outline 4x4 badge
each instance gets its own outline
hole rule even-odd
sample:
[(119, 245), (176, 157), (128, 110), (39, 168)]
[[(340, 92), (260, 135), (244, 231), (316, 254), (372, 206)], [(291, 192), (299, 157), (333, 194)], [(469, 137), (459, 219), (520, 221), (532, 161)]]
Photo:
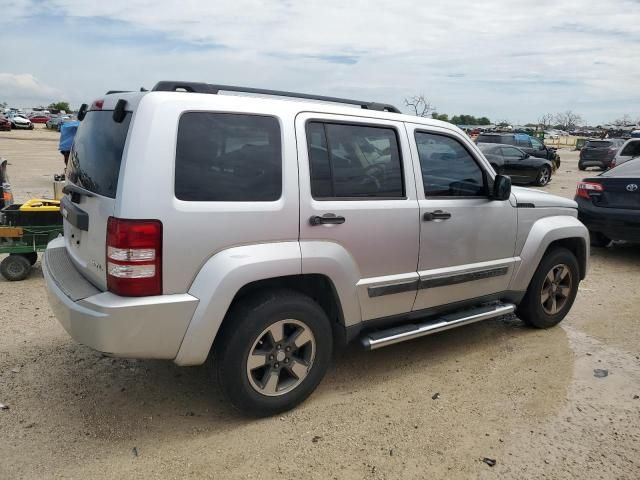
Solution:
[(638, 190), (638, 185), (636, 184), (628, 184), (626, 187), (626, 188), (629, 192), (633, 192)]

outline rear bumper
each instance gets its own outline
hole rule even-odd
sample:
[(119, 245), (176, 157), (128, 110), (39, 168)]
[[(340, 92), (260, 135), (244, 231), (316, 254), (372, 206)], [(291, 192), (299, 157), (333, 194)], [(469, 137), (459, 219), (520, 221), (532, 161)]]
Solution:
[(61, 237), (50, 242), (43, 258), (43, 270), (48, 293), (49, 302), (56, 316), (69, 335), (78, 342), (96, 350), (115, 356), (133, 358), (174, 359), (198, 303), (198, 299), (188, 294), (164, 295), (149, 297), (121, 297), (108, 292), (101, 292), (85, 279), (75, 267), (68, 256)]
[(580, 198), (576, 198), (578, 205), (578, 217), (580, 221), (584, 223), (590, 231), (599, 232), (612, 239), (617, 240), (624, 240), (634, 242), (640, 242), (640, 211), (631, 209), (604, 208), (593, 205), (590, 201)]

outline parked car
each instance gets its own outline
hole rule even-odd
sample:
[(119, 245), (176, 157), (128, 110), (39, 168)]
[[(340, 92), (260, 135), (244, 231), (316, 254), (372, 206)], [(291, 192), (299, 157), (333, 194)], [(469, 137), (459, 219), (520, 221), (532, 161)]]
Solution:
[(29, 116), (29, 120), (33, 123), (46, 124), (46, 122), (50, 120), (50, 117), (46, 115), (42, 114), (36, 114)]
[(559, 168), (560, 164), (560, 157), (555, 148), (546, 146), (542, 141), (530, 135), (519, 133), (482, 133), (476, 138), (476, 143), (492, 143), (508, 145), (519, 147), (534, 157), (543, 158), (552, 161), (555, 169)]
[(12, 127), (11, 121), (5, 116), (1, 114), (0, 115), (0, 131), (10, 131)]
[(24, 116), (15, 114), (9, 114), (8, 119), (10, 120), (12, 129), (33, 129), (34, 127), (32, 123), (29, 119)]
[(610, 139), (589, 139), (580, 151), (578, 166), (579, 170), (584, 170), (588, 167), (595, 166), (603, 170), (610, 168), (611, 162), (620, 148), (624, 144), (624, 140), (617, 138)]
[(513, 146), (498, 144), (488, 144), (482, 143), (477, 145), (497, 173), (511, 176), (513, 183), (526, 184), (534, 183), (539, 186), (544, 186), (548, 184), (551, 178), (553, 167), (553, 163), (549, 160), (531, 156), (522, 149)]
[(46, 123), (46, 128), (55, 130), (59, 131), (60, 129), (61, 124), (67, 121), (71, 120), (71, 117), (67, 115), (61, 115), (59, 116), (53, 117), (49, 119)]
[(613, 168), (595, 177), (587, 178), (578, 184), (575, 198), (578, 204), (579, 212), (579, 218), (589, 229), (592, 246), (606, 247), (612, 240), (623, 240), (635, 242), (640, 242), (640, 159), (634, 159)]
[(618, 151), (611, 162), (610, 167), (612, 168), (640, 156), (640, 138), (632, 138), (627, 140)]
[[(80, 124), (67, 170), (67, 183), (61, 203), (65, 236), (49, 243), (42, 266), (52, 308), (68, 333), (80, 343), (114, 356), (173, 360), (178, 366), (210, 363), (229, 401), (249, 415), (271, 415), (291, 408), (303, 401), (319, 384), (329, 364), (335, 343), (359, 342), (364, 348), (374, 349), (516, 311), (526, 324), (543, 329), (558, 324), (571, 309), (580, 282), (585, 276), (589, 253), (588, 230), (578, 221), (575, 201), (521, 187), (512, 187), (508, 176), (498, 175), (463, 131), (449, 123), (402, 114), (391, 105), (249, 88), (263, 97), (242, 95), (245, 89), (187, 82), (160, 82), (149, 92), (111, 93), (79, 111)], [(235, 95), (221, 94), (231, 88)]]

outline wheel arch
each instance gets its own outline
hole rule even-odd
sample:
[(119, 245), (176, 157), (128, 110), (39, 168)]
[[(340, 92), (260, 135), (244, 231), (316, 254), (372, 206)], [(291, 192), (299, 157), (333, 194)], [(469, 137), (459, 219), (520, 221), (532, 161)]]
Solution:
[(535, 272), (542, 259), (550, 249), (559, 246), (569, 249), (578, 259), (581, 280), (585, 278), (588, 268), (588, 260), (590, 251), (589, 244), (589, 235), (587, 229), (577, 218), (570, 216), (553, 216), (543, 218), (536, 221), (531, 228), (520, 254), (521, 262), (511, 281), (510, 290), (519, 291), (526, 291)]
[(352, 283), (346, 273), (332, 269), (331, 273), (345, 278), (336, 278), (322, 272), (303, 272), (301, 248), (299, 242), (275, 242), (265, 244), (241, 246), (228, 249), (218, 253), (209, 259), (200, 270), (189, 290), (189, 294), (199, 299), (199, 304), (190, 322), (174, 362), (179, 365), (198, 365), (205, 362), (222, 324), (227, 318), (227, 314), (234, 302), (238, 302), (260, 289), (284, 288), (297, 291), (314, 299), (324, 310), (331, 321), (335, 337), (339, 340), (346, 337), (345, 324), (345, 316), (352, 316), (355, 309), (359, 312), (359, 305), (349, 305), (353, 298), (357, 302), (355, 282), (351, 287), (352, 292), (342, 291), (348, 285)]

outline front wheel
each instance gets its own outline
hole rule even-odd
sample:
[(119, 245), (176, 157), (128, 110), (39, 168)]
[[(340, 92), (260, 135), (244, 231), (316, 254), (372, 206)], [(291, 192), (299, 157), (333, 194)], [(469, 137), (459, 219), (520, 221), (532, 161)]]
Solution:
[(233, 406), (244, 414), (252, 416), (268, 416), (288, 410), (298, 405), (310, 395), (324, 376), (332, 355), (332, 329), (324, 310), (310, 298), (297, 292), (288, 290), (269, 290), (244, 298), (232, 307), (214, 344), (212, 361), (223, 392)]
[(546, 253), (533, 276), (526, 293), (516, 312), (518, 316), (528, 325), (538, 328), (548, 328), (554, 326), (564, 319), (574, 302), (578, 289), (580, 279), (578, 262), (574, 254), (566, 248), (558, 247)]
[(537, 186), (544, 186), (548, 184), (550, 180), (551, 176), (551, 171), (549, 167), (547, 166), (543, 166), (539, 171), (536, 181)]

